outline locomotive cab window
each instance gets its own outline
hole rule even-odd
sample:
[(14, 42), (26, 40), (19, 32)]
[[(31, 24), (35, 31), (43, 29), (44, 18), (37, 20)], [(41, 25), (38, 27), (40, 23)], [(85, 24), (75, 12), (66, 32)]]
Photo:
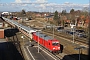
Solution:
[(59, 43), (57, 42), (53, 42), (52, 45), (55, 46), (59, 45)]

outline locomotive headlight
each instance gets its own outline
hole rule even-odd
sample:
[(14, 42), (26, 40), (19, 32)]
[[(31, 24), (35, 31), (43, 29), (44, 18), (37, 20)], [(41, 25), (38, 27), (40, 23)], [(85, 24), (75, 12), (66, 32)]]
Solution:
[(60, 49), (60, 47), (57, 48)]
[(55, 49), (54, 47), (53, 49)]

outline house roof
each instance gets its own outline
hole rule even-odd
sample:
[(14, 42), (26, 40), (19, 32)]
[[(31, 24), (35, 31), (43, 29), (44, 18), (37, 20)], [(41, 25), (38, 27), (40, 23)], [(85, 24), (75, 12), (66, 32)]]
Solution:
[(45, 18), (50, 18), (54, 15), (48, 15), (50, 16), (46, 16)]

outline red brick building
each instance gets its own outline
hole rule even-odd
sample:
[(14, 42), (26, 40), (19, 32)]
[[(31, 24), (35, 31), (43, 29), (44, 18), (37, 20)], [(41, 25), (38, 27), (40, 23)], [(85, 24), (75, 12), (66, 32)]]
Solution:
[(4, 37), (4, 29), (0, 29), (0, 39), (3, 39)]
[(3, 38), (4, 38), (4, 28), (3, 30), (4, 26), (4, 22), (0, 17), (0, 39)]

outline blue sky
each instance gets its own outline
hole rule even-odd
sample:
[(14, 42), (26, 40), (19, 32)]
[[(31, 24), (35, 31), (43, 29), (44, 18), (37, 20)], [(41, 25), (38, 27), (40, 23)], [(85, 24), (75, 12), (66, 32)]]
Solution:
[(60, 4), (67, 2), (79, 4), (85, 4), (89, 3), (89, 0), (49, 0), (47, 1), (51, 2), (62, 3)]
[[(66, 2), (74, 3), (79, 4), (88, 4), (89, 2), (89, 0), (47, 0), (49, 4), (50, 3), (55, 3), (62, 4)], [(15, 0), (0, 0), (1, 3), (4, 3), (15, 2)], [(33, 1), (35, 0), (31, 0), (29, 1)], [(22, 0), (24, 1), (26, 0)]]
[[(90, 6), (87, 4), (89, 4), (89, 0), (0, 0), (0, 3), (3, 3), (1, 4), (0, 5), (0, 11), (19, 11), (23, 9), (25, 9), (27, 11), (48, 11), (52, 12), (57, 10), (57, 11), (61, 12), (63, 10), (71, 11), (69, 10), (72, 9), (72, 8), (76, 10), (81, 10), (85, 7), (86, 7)], [(12, 1), (13, 3), (16, 2), (17, 3), (18, 1), (18, 3), (22, 2), (20, 3), (25, 2), (31, 2), (29, 3), (33, 2), (42, 3), (47, 2), (48, 4), (47, 5), (41, 4), (38, 5), (36, 4), (37, 5), (33, 4), (29, 5), (31, 4), (22, 4), (24, 5), (20, 4), (22, 5), (14, 4), (4, 4), (7, 3), (11, 3)], [(65, 2), (69, 2), (71, 4), (64, 4)], [(3, 6), (4, 6), (4, 7), (3, 8)], [(31, 8), (32, 8), (32, 9), (31, 10)]]
[(16, 0), (0, 0), (0, 3), (5, 3), (14, 2)]

